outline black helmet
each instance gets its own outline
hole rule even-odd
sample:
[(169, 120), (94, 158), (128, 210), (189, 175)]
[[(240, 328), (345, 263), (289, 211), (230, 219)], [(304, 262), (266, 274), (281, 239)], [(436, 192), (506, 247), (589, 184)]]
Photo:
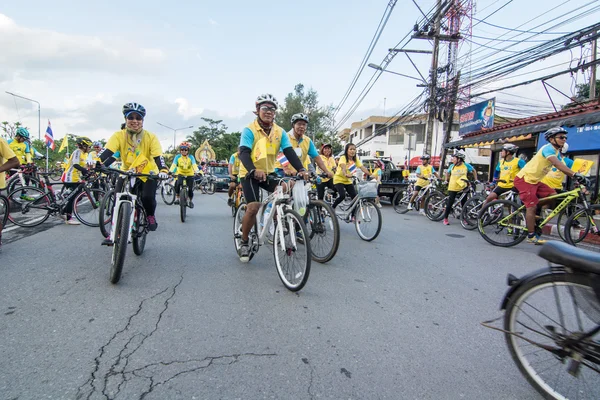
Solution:
[(430, 155), (426, 154), (423, 154), (420, 158), (422, 160), (430, 160), (431, 156), (430, 158)]
[(78, 137), (76, 140), (76, 145), (81, 146), (88, 146), (88, 147), (92, 145), (92, 142), (89, 138), (85, 137)]
[(561, 127), (555, 127), (550, 129), (544, 133), (544, 136), (547, 142), (549, 139), (561, 133), (568, 133), (566, 130)]

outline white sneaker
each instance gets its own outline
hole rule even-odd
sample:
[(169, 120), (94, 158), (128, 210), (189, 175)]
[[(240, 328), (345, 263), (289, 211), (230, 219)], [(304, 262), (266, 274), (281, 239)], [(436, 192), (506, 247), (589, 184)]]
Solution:
[(420, 210), (419, 213), (421, 215), (426, 216), (426, 214), (424, 210)]
[(382, 207), (381, 203), (377, 203), (376, 206), (381, 209)]
[(413, 208), (412, 203), (409, 203), (408, 207), (407, 205), (407, 210), (413, 210)]
[(66, 224), (71, 225), (81, 225), (81, 223), (77, 220), (73, 218), (71, 219), (66, 221)]

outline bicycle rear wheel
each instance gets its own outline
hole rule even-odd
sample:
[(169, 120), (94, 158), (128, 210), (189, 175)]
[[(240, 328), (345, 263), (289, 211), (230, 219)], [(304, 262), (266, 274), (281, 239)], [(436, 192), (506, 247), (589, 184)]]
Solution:
[(273, 241), (273, 249), (277, 272), (282, 282), (287, 289), (294, 292), (301, 290), (305, 285), (309, 277), (311, 264), (311, 251), (310, 240), (306, 226), (300, 215), (295, 211), (291, 209), (286, 209), (281, 219), (283, 226), (276, 226)]
[(130, 203), (121, 203), (119, 211), (117, 215), (117, 219), (115, 229), (115, 237), (112, 256), (110, 274), (110, 282), (114, 284), (118, 283), (121, 277), (125, 257), (127, 249), (129, 230), (130, 217), (132, 212)]
[(600, 301), (593, 288), (591, 277), (578, 274), (558, 273), (536, 277), (519, 287), (509, 299), (504, 318), (505, 339), (511, 355), (522, 374), (535, 389), (546, 398), (557, 399), (575, 398), (582, 399), (597, 399), (600, 387), (600, 378), (598, 358), (600, 351), (600, 334), (578, 341), (584, 333), (590, 331), (600, 324)]
[(324, 263), (331, 260), (335, 255), (339, 247), (340, 235), (339, 223), (334, 211), (331, 206), (324, 202), (319, 200), (311, 200), (308, 206), (308, 210), (306, 217), (308, 220), (306, 226), (309, 233), (311, 250), (312, 254), (312, 259), (320, 263)]
[(478, 224), (478, 230), (482, 237), (489, 243), (496, 246), (505, 247), (510, 247), (518, 244), (526, 238), (527, 234), (525, 213), (524, 209), (520, 210), (517, 204), (507, 200), (496, 200), (484, 205), (479, 213)]
[(369, 199), (370, 200), (359, 200), (359, 204), (354, 210), (355, 226), (357, 233), (362, 240), (371, 241), (375, 239), (380, 233), (382, 225), (382, 215), (380, 209), (375, 205), (374, 201)]
[(392, 204), (395, 211), (400, 214), (405, 214), (408, 210), (409, 201), (412, 194), (409, 190), (398, 190), (394, 195), (392, 199)]
[[(19, 187), (8, 195), (10, 207), (9, 212), (9, 217), (10, 221), (21, 227), (34, 227), (39, 225), (46, 221), (50, 215), (50, 206), (53, 202), (49, 194), (38, 188), (26, 186), (27, 187)], [(21, 198), (23, 189), (26, 190), (27, 199)]]
[(207, 185), (206, 190), (207, 194), (211, 195), (215, 193), (216, 186), (215, 182), (211, 180)]
[(467, 201), (462, 209), (460, 220), (461, 220), (461, 225), (464, 229), (469, 230), (473, 230), (477, 228), (478, 224), (478, 215), (484, 202), (486, 198), (482, 195), (476, 194)]
[(184, 223), (186, 219), (187, 205), (187, 186), (182, 186), (180, 192), (180, 218), (182, 223)]
[(166, 183), (162, 185), (161, 190), (161, 196), (165, 204), (170, 205), (174, 204), (175, 198), (175, 190), (172, 184), (168, 183)]
[(104, 238), (110, 237), (110, 232), (115, 203), (115, 198), (116, 200), (114, 189), (112, 189), (106, 193), (102, 199), (99, 209), (98, 217), (100, 230)]
[(443, 215), (446, 207), (447, 200), (447, 196), (444, 196), (444, 194), (438, 191), (433, 191), (425, 198), (424, 205), (424, 209), (427, 217), (432, 221), (439, 221), (443, 219)]
[(86, 226), (95, 227), (100, 226), (100, 220), (99, 213), (101, 202), (105, 193), (103, 190), (97, 189), (85, 189), (74, 199), (73, 215)]
[(147, 229), (148, 222), (147, 224), (146, 214), (143, 206), (136, 204), (135, 210), (134, 225), (132, 235), (132, 245), (134, 253), (139, 256), (142, 255), (145, 247), (146, 239), (148, 230)]

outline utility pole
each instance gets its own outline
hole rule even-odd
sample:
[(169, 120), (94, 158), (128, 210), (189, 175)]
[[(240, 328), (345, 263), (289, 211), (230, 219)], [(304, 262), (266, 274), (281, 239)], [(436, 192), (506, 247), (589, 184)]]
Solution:
[[(593, 65), (592, 67), (590, 79), (589, 96), (589, 100), (595, 99), (596, 95), (596, 65)], [(592, 62), (596, 60), (597, 48), (597, 38), (593, 40), (592, 47)]]
[(459, 70), (454, 79), (452, 89), (452, 93), (450, 102), (450, 106), (448, 110), (448, 117), (446, 129), (442, 143), (440, 159), (440, 164), (439, 168), (440, 172), (444, 167), (444, 164), (447, 151), (444, 145), (449, 142), (453, 123), (454, 111), (456, 105), (458, 94), (460, 79), (461, 72)]

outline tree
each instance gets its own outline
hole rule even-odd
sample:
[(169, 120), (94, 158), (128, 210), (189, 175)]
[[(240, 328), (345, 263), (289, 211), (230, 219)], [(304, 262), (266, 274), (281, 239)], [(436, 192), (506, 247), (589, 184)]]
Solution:
[(307, 134), (314, 140), (316, 147), (323, 143), (331, 143), (334, 153), (341, 151), (341, 145), (333, 130), (333, 113), (334, 107), (331, 105), (323, 106), (319, 106), (317, 91), (311, 88), (306, 91), (304, 84), (300, 83), (294, 87), (294, 92), (288, 94), (285, 99), (278, 112), (276, 118), (277, 123), (287, 131), (291, 130), (291, 117), (297, 113), (303, 113), (307, 115), (309, 119), (309, 123), (307, 129)]
[(11, 139), (13, 138), (15, 134), (17, 129), (21, 126), (22, 126), (20, 122), (10, 123), (6, 121), (0, 123), (0, 128), (5, 133), (1, 135), (7, 139)]
[(235, 152), (236, 152), (239, 145), (241, 136), (241, 132), (224, 133), (218, 138), (214, 142), (211, 146), (215, 152), (217, 160), (227, 160), (228, 162), (230, 156)]
[[(584, 101), (589, 99), (590, 90), (590, 86), (589, 81), (588, 83), (580, 84), (576, 85), (576, 90), (575, 101), (580, 101), (578, 102)], [(600, 92), (600, 80), (596, 80), (596, 96), (597, 98)]]
[(222, 123), (222, 120), (215, 120), (208, 118), (202, 117), (202, 120), (208, 125), (197, 127), (199, 128), (186, 138), (192, 144), (192, 148), (196, 149), (201, 146), (204, 141), (208, 140), (212, 147), (214, 141), (219, 137), (224, 134), (226, 134), (227, 129), (228, 129), (226, 125)]

